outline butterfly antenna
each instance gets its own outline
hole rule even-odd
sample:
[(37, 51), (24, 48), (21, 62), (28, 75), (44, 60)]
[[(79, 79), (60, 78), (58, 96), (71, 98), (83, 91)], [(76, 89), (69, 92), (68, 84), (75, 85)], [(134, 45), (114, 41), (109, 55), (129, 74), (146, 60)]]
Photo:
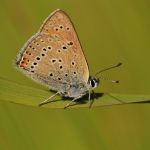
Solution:
[(114, 83), (119, 83), (119, 80), (111, 80), (107, 78), (101, 77), (97, 78), (100, 79), (108, 81)]
[(119, 63), (116, 65), (112, 66), (108, 68), (103, 69), (99, 71), (95, 74), (95, 77), (99, 74), (105, 71), (118, 67), (122, 65), (121, 61), (120, 63)]

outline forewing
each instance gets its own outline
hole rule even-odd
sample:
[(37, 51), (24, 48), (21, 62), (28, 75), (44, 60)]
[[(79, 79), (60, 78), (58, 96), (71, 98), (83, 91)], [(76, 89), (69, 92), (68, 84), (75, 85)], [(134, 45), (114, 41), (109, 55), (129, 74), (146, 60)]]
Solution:
[(22, 49), (18, 57), (17, 62), (18, 67), (22, 69), (26, 73), (32, 77), (45, 83), (57, 90), (58, 90), (58, 86), (63, 85), (69, 82), (74, 78), (81, 78), (81, 82), (82, 81), (87, 83), (89, 76), (89, 72), (87, 63), (85, 58), (75, 30), (68, 16), (61, 10), (57, 10), (48, 17), (43, 24), (40, 29), (38, 33), (37, 33), (32, 37), (29, 40)]

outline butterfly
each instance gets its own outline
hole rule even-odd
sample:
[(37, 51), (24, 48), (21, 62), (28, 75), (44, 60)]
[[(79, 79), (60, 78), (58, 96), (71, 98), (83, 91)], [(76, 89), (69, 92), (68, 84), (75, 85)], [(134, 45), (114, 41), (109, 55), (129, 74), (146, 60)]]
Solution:
[(16, 63), (18, 68), (24, 73), (28, 76), (36, 81), (40, 82), (56, 92), (56, 93), (40, 103), (39, 105), (45, 104), (53, 99), (58, 94), (64, 97), (68, 97), (73, 99), (63, 108), (69, 107), (72, 103), (81, 98), (85, 95), (88, 94), (89, 103), (91, 103), (91, 91), (98, 86), (99, 82), (99, 78), (91, 77), (89, 74), (89, 68), (80, 43), (74, 27), (68, 15), (62, 10), (58, 9), (51, 14), (44, 22), (37, 33), (30, 38), (25, 44), (18, 55)]

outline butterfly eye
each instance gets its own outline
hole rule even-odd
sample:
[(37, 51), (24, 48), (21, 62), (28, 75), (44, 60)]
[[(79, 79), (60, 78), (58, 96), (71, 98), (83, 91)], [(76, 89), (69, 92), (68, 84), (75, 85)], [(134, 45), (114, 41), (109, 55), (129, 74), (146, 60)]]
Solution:
[(97, 87), (98, 83), (98, 80), (94, 79), (91, 79), (90, 82), (91, 87), (93, 88)]
[(94, 87), (95, 85), (95, 81), (93, 80), (91, 80), (91, 86)]

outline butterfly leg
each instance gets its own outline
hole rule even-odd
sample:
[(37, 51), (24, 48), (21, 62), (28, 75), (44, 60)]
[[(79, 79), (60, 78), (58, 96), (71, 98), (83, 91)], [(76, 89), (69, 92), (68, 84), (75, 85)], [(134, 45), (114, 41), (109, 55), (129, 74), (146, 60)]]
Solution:
[(104, 93), (116, 100), (122, 104), (123, 104), (127, 103), (123, 101), (112, 95), (108, 93)]
[(37, 105), (40, 106), (41, 106), (49, 102), (52, 102), (54, 100), (52, 98), (59, 94), (59, 92), (56, 93), (43, 101)]
[(82, 97), (81, 95), (80, 97), (74, 98), (72, 101), (65, 105), (64, 109), (66, 109), (68, 107), (74, 102), (78, 99)]
[[(89, 90), (89, 95), (88, 99), (89, 103), (89, 107), (90, 109), (92, 104), (91, 99), (91, 90)], [(93, 90), (92, 91), (93, 93)]]
[(89, 105), (91, 103), (91, 99), (90, 101), (91, 97), (91, 90), (87, 91), (89, 92), (88, 101), (89, 99)]

